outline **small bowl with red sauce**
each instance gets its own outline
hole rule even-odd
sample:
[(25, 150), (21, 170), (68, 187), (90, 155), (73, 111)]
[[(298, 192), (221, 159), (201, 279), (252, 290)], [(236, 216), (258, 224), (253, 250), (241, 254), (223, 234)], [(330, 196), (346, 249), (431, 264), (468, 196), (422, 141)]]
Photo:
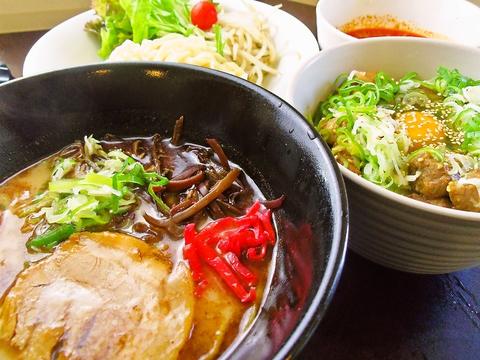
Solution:
[(340, 2), (333, 0), (320, 0), (316, 6), (317, 26), (317, 37), (322, 50), (343, 43), (371, 37), (411, 37), (440, 39), (477, 47), (480, 45), (480, 8), (466, 0), (405, 0), (401, 1), (391, 0), (371, 0), (367, 1), (355, 0), (345, 0)]

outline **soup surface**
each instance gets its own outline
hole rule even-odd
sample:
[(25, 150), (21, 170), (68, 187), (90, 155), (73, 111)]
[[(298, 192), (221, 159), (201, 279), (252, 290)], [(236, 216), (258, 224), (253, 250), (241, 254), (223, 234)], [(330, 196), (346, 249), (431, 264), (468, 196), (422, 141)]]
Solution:
[(378, 27), (373, 27), (371, 28), (363, 28), (351, 30), (346, 32), (347, 34), (360, 39), (363, 38), (375, 37), (390, 36), (402, 36), (421, 37), (425, 37), (425, 36), (417, 33), (405, 30), (388, 28)]
[(437, 71), (437, 76), (424, 81), (412, 72), (399, 79), (394, 79), (384, 72), (371, 72), (353, 71), (338, 78), (338, 87), (323, 101), (319, 103), (311, 121), (330, 146), (337, 161), (355, 173), (376, 184), (414, 199), (440, 206), (470, 211), (480, 212), (480, 81), (466, 77), (458, 71), (440, 67)]
[(440, 38), (446, 38), (443, 36), (421, 28), (409, 22), (398, 19), (396, 17), (389, 15), (366, 15), (355, 18), (339, 27), (339, 30), (349, 35), (359, 39), (372, 37), (391, 36), (404, 36), (417, 37)]
[(252, 180), (237, 166), (229, 162), (217, 140), (207, 138), (210, 148), (181, 142), (179, 133), (184, 120), (178, 120), (172, 140), (159, 137), (123, 139), (108, 135), (102, 142), (88, 137), (10, 178), (0, 188), (1, 211), (0, 234), (0, 357), (31, 359), (67, 358), (138, 359), (152, 358), (211, 359), (221, 354), (254, 319), (261, 301), (267, 280), (272, 248), (277, 238), (268, 202), (261, 202), (263, 196)]

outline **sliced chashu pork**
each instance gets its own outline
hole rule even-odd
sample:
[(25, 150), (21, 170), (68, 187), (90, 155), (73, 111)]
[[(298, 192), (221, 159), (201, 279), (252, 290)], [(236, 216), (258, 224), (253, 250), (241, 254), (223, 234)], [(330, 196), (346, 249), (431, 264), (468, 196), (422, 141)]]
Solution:
[(208, 281), (208, 285), (201, 297), (196, 299), (194, 315), (194, 326), (189, 340), (180, 353), (180, 358), (186, 360), (210, 360), (216, 358), (225, 349), (225, 345), (231, 342), (239, 329), (239, 322), (244, 312), (248, 309), (254, 310), (254, 306), (249, 308), (232, 295), (219, 278), (211, 270), (206, 269), (205, 274)]
[(22, 272), (15, 284), (6, 296), (0, 310), (0, 339), (19, 350), (23, 359), (48, 359), (52, 358), (85, 359), (175, 359), (188, 337), (192, 326), (194, 301), (192, 280), (189, 271), (181, 263), (173, 271), (169, 261), (156, 249), (133, 237), (121, 234), (104, 232), (100, 233), (80, 233), (74, 235), (60, 246), (52, 255)]

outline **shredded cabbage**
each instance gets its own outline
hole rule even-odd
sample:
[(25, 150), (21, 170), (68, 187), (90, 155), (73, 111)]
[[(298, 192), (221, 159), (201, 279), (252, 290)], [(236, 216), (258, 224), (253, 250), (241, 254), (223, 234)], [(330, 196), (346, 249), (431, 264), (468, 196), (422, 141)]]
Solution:
[[(153, 192), (153, 186), (163, 186), (168, 183), (168, 179), (154, 172), (146, 172), (141, 164), (118, 149), (106, 153), (98, 140), (90, 136), (84, 138), (84, 155), (88, 165), (88, 170), (83, 176), (71, 177), (64, 177), (74, 170), (75, 166), (86, 165), (70, 158), (59, 158), (53, 170), (51, 180), (46, 191), (37, 196), (28, 204), (20, 208), (18, 212), (19, 216), (25, 216), (35, 213), (39, 216), (44, 215), (46, 220), (50, 224), (70, 224), (75, 226), (76, 231), (95, 226), (107, 225), (115, 216), (132, 209), (137, 202), (135, 194), (136, 189), (142, 187), (149, 193), (163, 211), (169, 210), (160, 197)], [(75, 175), (82, 173), (78, 171)]]
[(52, 173), (52, 180), (58, 180), (62, 178), (67, 174), (75, 168), (76, 162), (75, 160), (70, 158), (65, 158), (67, 159), (60, 158), (57, 162)]

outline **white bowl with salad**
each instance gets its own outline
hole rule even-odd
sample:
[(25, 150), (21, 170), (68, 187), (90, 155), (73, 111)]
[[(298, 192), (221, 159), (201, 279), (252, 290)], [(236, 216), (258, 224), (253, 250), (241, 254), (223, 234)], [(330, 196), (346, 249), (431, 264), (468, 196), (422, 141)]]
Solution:
[(26, 58), (23, 69), (24, 77), (59, 69), (105, 61), (116, 62), (135, 61), (184, 63), (220, 70), (243, 78), (262, 86), (280, 96), (284, 96), (293, 71), (319, 51), (318, 43), (310, 30), (296, 18), (274, 6), (251, 0), (221, 0), (214, 2), (203, 0), (172, 0), (143, 2), (141, 7), (136, 0), (94, 0), (92, 4), (92, 10), (80, 14), (62, 23), (45, 34), (31, 49)]
[(437, 40), (408, 38), (375, 38), (347, 44), (323, 51), (298, 71), (289, 90), (288, 99), (300, 112), (304, 114), (331, 148), (345, 178), (351, 211), (351, 229), (350, 246), (352, 250), (381, 265), (408, 272), (434, 274), (451, 272), (480, 265), (480, 69), (479, 65), (480, 50), (462, 45)]

